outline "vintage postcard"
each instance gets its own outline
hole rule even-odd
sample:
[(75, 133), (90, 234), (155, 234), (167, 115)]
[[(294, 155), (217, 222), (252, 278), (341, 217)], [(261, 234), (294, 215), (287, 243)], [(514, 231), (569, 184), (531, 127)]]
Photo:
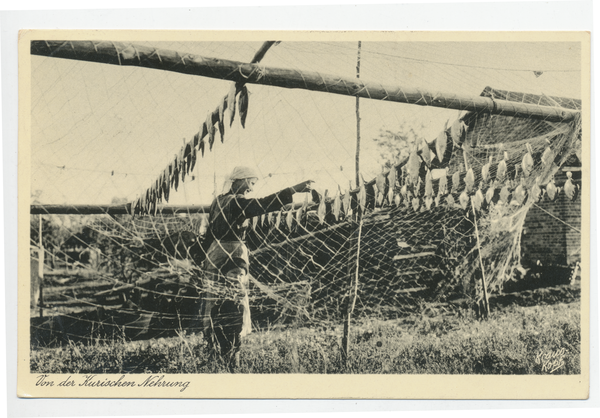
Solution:
[(573, 399), (589, 397), (590, 182), (590, 33), (580, 32), (312, 32), (24, 30), (19, 37), (19, 227), (18, 396), (23, 397), (80, 398)]

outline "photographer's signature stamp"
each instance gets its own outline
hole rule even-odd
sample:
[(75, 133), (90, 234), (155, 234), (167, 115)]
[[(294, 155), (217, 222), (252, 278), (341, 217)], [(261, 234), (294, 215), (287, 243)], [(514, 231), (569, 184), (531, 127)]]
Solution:
[(538, 351), (535, 357), (535, 363), (541, 366), (541, 372), (553, 373), (565, 365), (564, 357), (566, 353), (566, 349), (562, 348), (557, 350), (542, 350)]

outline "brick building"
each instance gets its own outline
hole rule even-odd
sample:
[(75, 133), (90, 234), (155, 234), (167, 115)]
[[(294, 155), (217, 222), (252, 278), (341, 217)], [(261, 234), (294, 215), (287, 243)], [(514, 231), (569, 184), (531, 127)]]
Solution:
[[(558, 193), (554, 201), (546, 199), (539, 202), (530, 209), (525, 221), (521, 244), (523, 267), (528, 267), (540, 264), (544, 266), (570, 266), (581, 260), (581, 194), (577, 193), (573, 201), (569, 200), (564, 193)], [(555, 176), (556, 183), (560, 185), (567, 179), (566, 172), (571, 170), (575, 184), (581, 184), (581, 167), (569, 164), (562, 168)]]

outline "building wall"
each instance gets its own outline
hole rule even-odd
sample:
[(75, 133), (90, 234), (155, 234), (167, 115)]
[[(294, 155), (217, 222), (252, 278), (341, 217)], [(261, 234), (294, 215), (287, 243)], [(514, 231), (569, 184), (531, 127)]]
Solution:
[[(581, 228), (581, 197), (579, 192), (573, 201), (569, 200), (562, 190), (552, 202), (545, 196), (543, 201), (539, 202), (530, 209), (525, 222), (521, 245), (522, 263), (525, 267), (534, 265), (539, 261), (544, 265), (555, 265), (566, 266), (581, 260), (581, 236), (580, 232)], [(555, 177), (556, 183), (561, 185), (566, 179), (566, 173), (560, 171)], [(573, 172), (573, 178), (577, 179), (579, 173)]]

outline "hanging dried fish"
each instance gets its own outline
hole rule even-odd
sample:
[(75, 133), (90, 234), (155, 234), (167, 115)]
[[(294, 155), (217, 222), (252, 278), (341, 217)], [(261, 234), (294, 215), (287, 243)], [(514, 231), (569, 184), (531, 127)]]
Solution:
[(151, 213), (155, 216), (156, 216), (158, 209), (158, 207), (156, 195), (156, 191), (154, 189), (152, 192), (151, 209)]
[(179, 183), (179, 168), (178, 157), (176, 154), (172, 163), (171, 162), (172, 170), (171, 185), (177, 192), (177, 190)]
[(174, 173), (175, 171), (173, 162), (171, 162), (168, 167), (169, 173), (167, 179), (171, 188), (172, 187), (174, 186)]
[(150, 198), (148, 190), (147, 189), (145, 194), (144, 192), (144, 198), (143, 203), (144, 201), (143, 212), (144, 214), (149, 215), (150, 213)]
[(484, 203), (484, 198), (482, 192), (480, 188), (478, 188), (472, 200), (473, 203), (476, 211), (480, 211), (483, 201)]
[(501, 190), (500, 193), (500, 199), (503, 203), (507, 204), (509, 203), (510, 193), (509, 189), (507, 185), (504, 185)]
[(541, 191), (541, 190), (539, 186), (540, 181), (540, 177), (537, 177), (533, 185), (529, 194), (529, 197), (533, 203), (538, 202), (540, 197)]
[(519, 165), (515, 165), (515, 168), (514, 183), (512, 184), (516, 184), (518, 182), (519, 170)]
[(401, 188), (400, 193), (406, 200), (408, 193), (408, 189), (406, 184), (404, 184)]
[(176, 169), (175, 171), (174, 182), (174, 186), (176, 192), (178, 190), (179, 182), (179, 170)]
[(162, 202), (162, 172), (161, 174), (157, 180), (155, 181), (154, 188), (156, 192), (156, 198), (158, 202)]
[(426, 174), (425, 181), (425, 197), (432, 198), (433, 196), (433, 189), (432, 176), (431, 171), (428, 170)]
[(350, 184), (350, 188), (344, 195), (344, 201), (343, 199), (344, 205), (344, 212), (346, 216), (348, 215), (351, 209), (351, 196), (350, 194), (351, 186)]
[(436, 139), (436, 152), (439, 163), (443, 163), (447, 147), (447, 135), (445, 130), (441, 132), (440, 133)]
[(232, 125), (234, 118), (235, 114), (236, 96), (237, 92), (236, 83), (232, 83), (232, 84), (229, 91), (227, 99), (227, 108), (229, 112), (230, 120), (230, 126)]
[(419, 176), (419, 172), (421, 164), (421, 160), (417, 154), (416, 149), (410, 154), (407, 166), (407, 170), (410, 181), (412, 184), (416, 184)]
[(389, 186), (388, 195), (388, 201), (390, 205), (391, 205), (394, 200), (394, 190), (396, 183), (396, 168), (393, 164), (387, 176)]
[(139, 199), (135, 199), (135, 201), (131, 203), (131, 208), (133, 209), (130, 209), (132, 215), (140, 214), (139, 213)]
[(440, 177), (438, 185), (438, 195), (442, 196), (446, 194), (448, 192), (447, 187), (447, 171)]
[(492, 186), (491, 188), (490, 186), (486, 192), (485, 199), (486, 197), (486, 202), (490, 205), (495, 194), (495, 188)]
[(524, 178), (521, 178), (521, 182), (520, 183), (516, 188), (513, 194), (514, 199), (520, 206), (524, 202), (526, 197), (526, 193), (524, 181)]
[(434, 201), (436, 205), (436, 207), (439, 207), (440, 205), (440, 201), (441, 199), (439, 194), (435, 197)]
[(152, 186), (148, 189), (147, 190), (148, 198), (149, 206), (148, 204), (149, 212), (152, 213), (153, 211), (153, 204), (155, 199), (153, 186)]
[(541, 158), (543, 165), (547, 167), (551, 165), (553, 163), (554, 159), (555, 158), (554, 153), (550, 147), (547, 147), (543, 153)]
[(287, 213), (286, 218), (286, 223), (289, 232), (292, 232), (293, 213), (290, 209)]
[(394, 200), (395, 205), (398, 207), (400, 206), (401, 202), (401, 200), (400, 195), (395, 195)]
[(414, 211), (417, 212), (419, 210), (420, 204), (419, 198), (415, 197), (412, 200), (412, 206)]
[(462, 208), (465, 209), (466, 209), (469, 202), (469, 197), (465, 189), (460, 195), (459, 198), (459, 202)]
[(475, 182), (475, 180), (474, 173), (472, 168), (469, 168), (465, 177), (465, 183), (467, 192), (469, 193), (473, 190)]
[(430, 167), (431, 161), (431, 155), (428, 143), (423, 139), (421, 145), (421, 157), (427, 166), (428, 167)]
[(363, 179), (361, 174), (361, 177), (362, 181), (359, 187), (359, 192), (358, 196), (359, 204), (361, 212), (361, 215), (364, 215), (365, 211), (366, 201), (366, 192), (364, 178)]
[(526, 145), (528, 151), (523, 157), (521, 165), (523, 173), (525, 177), (529, 177), (534, 168), (533, 151), (531, 146), (528, 142)]
[(241, 89), (238, 102), (240, 119), (241, 124), (244, 129), (245, 127), (245, 123), (247, 115), (248, 109), (249, 97), (247, 88), (244, 84)]
[(146, 206), (145, 195), (143, 192), (139, 199), (139, 213), (141, 214), (145, 214), (146, 212)]
[(184, 155), (186, 162), (186, 174), (189, 174), (191, 167), (192, 151), (192, 147), (190, 143), (186, 143), (185, 148)]
[(554, 181), (554, 178), (552, 178), (550, 182), (547, 184), (546, 188), (546, 192), (550, 200), (554, 200), (555, 197), (557, 192), (557, 188)]
[(183, 147), (180, 149), (179, 158), (179, 169), (181, 176), (182, 183), (185, 179), (186, 171), (187, 171), (187, 167), (184, 148)]
[(567, 172), (567, 179), (564, 185), (564, 189), (565, 193), (569, 200), (573, 200), (575, 196), (576, 190), (576, 186), (573, 184), (572, 179), (572, 172)]
[(452, 194), (448, 194), (447, 198), (446, 196), (446, 201), (449, 207), (453, 208), (455, 206), (455, 202), (453, 197)]
[(277, 212), (277, 215), (275, 221), (275, 228), (278, 230), (281, 224), (282, 210), (281, 210)]
[(505, 150), (504, 155), (504, 159), (499, 162), (498, 164), (496, 177), (496, 181), (500, 183), (504, 183), (507, 170), (507, 164), (508, 154)]
[(379, 193), (383, 194), (385, 190), (385, 177), (383, 173), (381, 173), (377, 175), (376, 180), (376, 185)]
[(201, 138), (199, 142), (199, 149), (201, 152), (202, 157), (204, 156), (205, 148), (205, 142), (203, 138)]
[(190, 167), (190, 171), (193, 171), (195, 167), (197, 159), (197, 151), (195, 147), (193, 147), (191, 152)]
[(266, 216), (267, 215), (263, 214), (260, 217), (261, 227), (264, 227), (265, 220)]
[(225, 100), (224, 97), (220, 104), (218, 110), (218, 120), (217, 122), (221, 140), (221, 143), (224, 143), (224, 135), (225, 131), (224, 124), (224, 116)]
[(327, 194), (327, 190), (326, 189), (325, 194), (321, 200), (320, 201), (317, 210), (317, 215), (319, 220), (319, 224), (321, 224), (322, 225), (325, 219), (326, 213), (326, 211), (325, 198)]
[(334, 198), (333, 205), (333, 214), (335, 218), (336, 221), (339, 221), (339, 217), (341, 208), (341, 201), (340, 196), (338, 191), (335, 196)]
[(451, 135), (453, 140), (456, 144), (461, 145), (464, 141), (467, 126), (465, 125), (463, 121), (462, 121), (458, 119), (452, 124), (451, 129)]
[(168, 203), (169, 197), (170, 188), (169, 181), (169, 173), (168, 169), (165, 169), (164, 173), (163, 171), (162, 181), (163, 195), (166, 202)]
[(299, 225), (301, 225), (301, 222), (303, 214), (304, 209), (304, 205), (302, 205), (296, 212), (296, 223)]
[(206, 119), (205, 124), (207, 131), (208, 140), (209, 146), (209, 150), (212, 150), (213, 144), (214, 143), (215, 129), (212, 117), (212, 111), (209, 111)]
[(421, 187), (422, 189), (423, 182), (421, 177), (418, 177), (417, 183), (413, 185), (413, 192), (414, 196), (420, 196), (421, 192)]
[[(381, 200), (383, 200), (383, 194), (385, 191), (385, 177), (383, 173), (379, 173), (375, 179), (375, 184), (377, 188), (378, 193), (381, 193)], [(379, 200), (379, 196), (378, 195), (377, 200)]]
[(377, 207), (382, 207), (383, 205), (384, 195), (382, 193), (378, 192), (377, 195), (376, 203)]
[(452, 193), (458, 193), (459, 189), (460, 177), (460, 175), (458, 171), (454, 173), (452, 177)]
[(426, 197), (425, 200), (425, 206), (427, 210), (431, 210), (430, 209), (433, 203), (433, 198), (431, 197)]
[(493, 157), (491, 154), (489, 157), (489, 162), (482, 167), (482, 177), (484, 182), (486, 183), (488, 182), (490, 178), (489, 176), (489, 172), (491, 165), (493, 161)]

